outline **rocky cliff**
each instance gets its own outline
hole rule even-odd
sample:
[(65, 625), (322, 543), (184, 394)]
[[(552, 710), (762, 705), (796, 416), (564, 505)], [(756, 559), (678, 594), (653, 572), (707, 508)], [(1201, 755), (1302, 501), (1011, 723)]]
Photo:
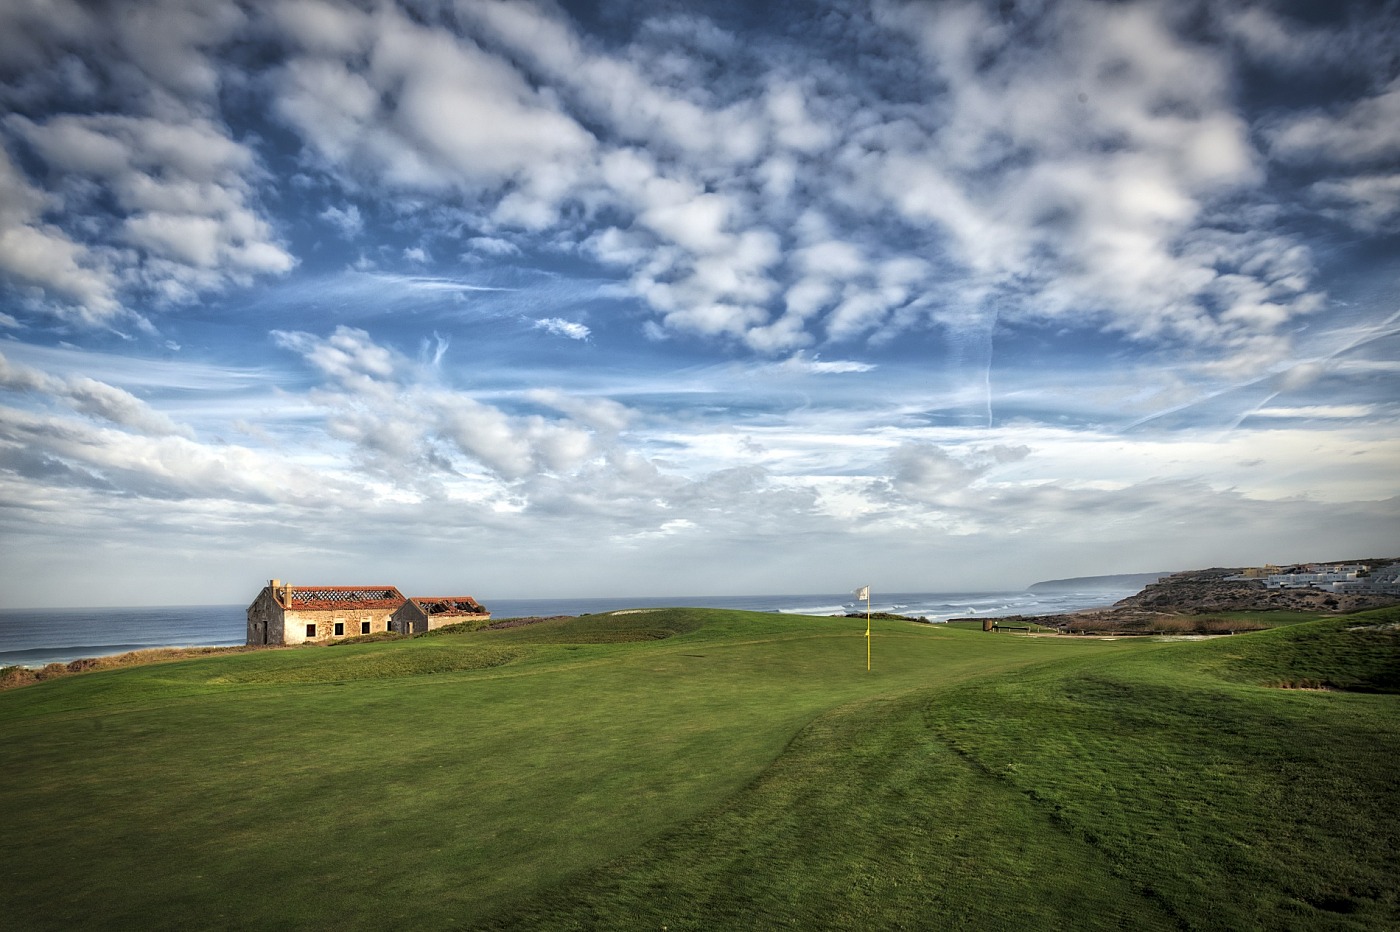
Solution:
[(1373, 594), (1338, 593), (1315, 589), (1269, 589), (1259, 580), (1228, 581), (1224, 578), (1239, 573), (1236, 568), (1213, 568), (1173, 574), (1145, 587), (1141, 592), (1115, 603), (1114, 610), (1196, 614), (1239, 611), (1296, 611), (1344, 613), (1400, 603), (1400, 596)]

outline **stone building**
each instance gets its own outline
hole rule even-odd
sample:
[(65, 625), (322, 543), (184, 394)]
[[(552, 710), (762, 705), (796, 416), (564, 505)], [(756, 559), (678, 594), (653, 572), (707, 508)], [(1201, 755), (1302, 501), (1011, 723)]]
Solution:
[(388, 631), (390, 618), (408, 601), (395, 587), (291, 586), (274, 579), (259, 594), (247, 610), (247, 645), (290, 645)]
[(393, 614), (389, 622), (390, 630), (401, 633), (421, 633), (441, 627), (473, 620), (489, 620), (491, 614), (470, 596), (452, 596), (448, 597), (413, 597), (406, 600)]

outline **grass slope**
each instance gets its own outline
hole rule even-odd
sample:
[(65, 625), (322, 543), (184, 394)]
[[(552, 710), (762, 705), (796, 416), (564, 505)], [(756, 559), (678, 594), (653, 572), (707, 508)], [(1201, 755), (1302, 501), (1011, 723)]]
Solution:
[(1389, 690), (1397, 652), (1393, 627), (1344, 619), (1199, 644), (1031, 638), (876, 622), (875, 671), (864, 671), (863, 626), (848, 621), (706, 610), (668, 610), (586, 617), (522, 628), (319, 649), (262, 652), (79, 676), (0, 694), (0, 810), (9, 814), (0, 853), (0, 917), (16, 928), (232, 927), (847, 928), (1385, 928), (1395, 921), (1395, 750), (1400, 729), (1393, 693), (1279, 691), (1263, 685), (1304, 679), (1369, 690)]
[[(738, 928), (743, 927), (1028, 929), (1392, 929), (1400, 925), (1394, 852), (1400, 849), (1397, 764), (1400, 724), (1393, 677), (1400, 659), (1399, 613), (1392, 611), (1207, 642), (1177, 643), (1110, 657), (1086, 655), (841, 709), (813, 723), (763, 777), (731, 802), (608, 867), (606, 871), (496, 920), (498, 928)], [(1301, 676), (1348, 679), (1359, 693), (1307, 692), (1269, 687)]]

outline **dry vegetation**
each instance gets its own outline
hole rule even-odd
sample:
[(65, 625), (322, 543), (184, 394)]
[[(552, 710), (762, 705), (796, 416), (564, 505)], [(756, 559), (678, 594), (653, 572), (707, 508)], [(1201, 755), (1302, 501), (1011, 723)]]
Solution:
[(51, 663), (41, 667), (11, 666), (0, 668), (0, 689), (8, 689), (79, 673), (191, 659), (216, 655), (240, 653), (267, 648), (242, 646), (220, 647), (156, 648), (94, 658), (83, 658), (65, 663)]
[(1169, 635), (1227, 635), (1262, 630), (1272, 626), (1251, 619), (1194, 615), (1160, 614), (1087, 613), (1064, 616), (1058, 625), (1066, 634)]

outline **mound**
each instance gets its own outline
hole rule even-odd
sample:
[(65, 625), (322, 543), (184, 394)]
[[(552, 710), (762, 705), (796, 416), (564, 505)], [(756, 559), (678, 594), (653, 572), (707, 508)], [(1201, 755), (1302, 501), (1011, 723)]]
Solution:
[(522, 627), (502, 631), (502, 636), (514, 641), (542, 644), (609, 644), (660, 640), (698, 630), (702, 624), (702, 615), (694, 610), (664, 608), (641, 610), (625, 610), (603, 614), (548, 619)]
[(1228, 659), (1219, 671), (1222, 676), (1255, 684), (1293, 688), (1307, 688), (1376, 693), (1400, 693), (1400, 607), (1369, 612), (1342, 619), (1333, 619), (1276, 629), (1218, 647)]
[(466, 650), (454, 647), (389, 651), (378, 650), (355, 653), (345, 652), (333, 655), (320, 651), (300, 651), (280, 653), (273, 664), (235, 668), (209, 681), (216, 685), (326, 683), (392, 679), (484, 669), (506, 664), (518, 656), (515, 652), (488, 647), (476, 647)]

